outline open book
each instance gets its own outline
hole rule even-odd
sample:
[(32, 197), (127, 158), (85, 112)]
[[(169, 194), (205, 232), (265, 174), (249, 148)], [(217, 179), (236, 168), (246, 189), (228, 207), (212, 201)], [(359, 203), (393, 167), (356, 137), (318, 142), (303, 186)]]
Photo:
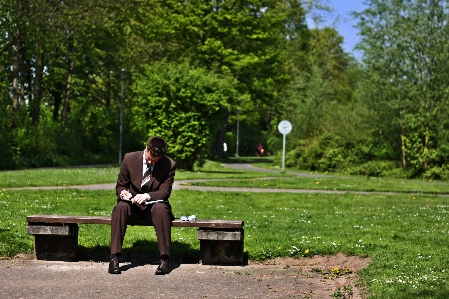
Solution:
[[(149, 200), (145, 202), (142, 204), (147, 206), (148, 205), (154, 204), (160, 202), (166, 202), (163, 200)], [(132, 197), (130, 198), (124, 198), (120, 200), (125, 201), (131, 202), (132, 201)]]

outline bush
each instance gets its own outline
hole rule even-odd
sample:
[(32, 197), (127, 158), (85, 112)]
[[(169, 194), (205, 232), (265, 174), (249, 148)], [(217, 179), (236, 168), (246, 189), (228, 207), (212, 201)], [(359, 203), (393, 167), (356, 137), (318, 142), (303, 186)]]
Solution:
[(333, 136), (329, 134), (326, 134), (319, 137), (308, 140), (296, 150), (300, 151), (295, 156), (299, 156), (298, 163), (299, 168), (315, 171), (329, 171), (339, 169), (344, 169), (350, 152), (346, 147), (346, 146), (341, 138), (337, 136)]
[(153, 136), (160, 136), (165, 138), (169, 144), (168, 154), (178, 162), (178, 167), (183, 169), (192, 170), (196, 162), (205, 158), (205, 154), (209, 152), (217, 131), (221, 127), (224, 116), (230, 108), (233, 101), (237, 98), (236, 89), (236, 80), (229, 74), (217, 74), (202, 68), (195, 68), (187, 62), (180, 64), (170, 63), (164, 61), (145, 66), (142, 73), (137, 76), (133, 89), (136, 95), (134, 99), (132, 111), (133, 117), (131, 124), (132, 131)]
[(429, 180), (432, 179), (436, 180), (436, 179), (448, 181), (449, 179), (449, 167), (447, 164), (443, 164), (441, 167), (437, 166), (432, 167), (423, 173), (422, 178), (425, 179)]
[(388, 161), (370, 161), (368, 162), (363, 164), (359, 166), (349, 168), (348, 171), (351, 174), (356, 175), (360, 175), (377, 177), (381, 177), (389, 175), (391, 175), (392, 171), (396, 169), (396, 171), (398, 166), (396, 162)]
[(319, 169), (317, 162), (323, 157), (324, 152), (320, 145), (318, 138), (313, 139), (309, 140), (302, 146), (299, 149), (302, 153), (298, 161), (298, 167), (302, 169), (306, 169), (314, 171)]
[[(290, 167), (296, 167), (298, 163), (298, 160), (301, 158), (302, 152), (300, 148), (296, 148), (286, 153), (285, 158), (285, 166)], [(280, 152), (280, 159), (282, 159), (282, 152)]]

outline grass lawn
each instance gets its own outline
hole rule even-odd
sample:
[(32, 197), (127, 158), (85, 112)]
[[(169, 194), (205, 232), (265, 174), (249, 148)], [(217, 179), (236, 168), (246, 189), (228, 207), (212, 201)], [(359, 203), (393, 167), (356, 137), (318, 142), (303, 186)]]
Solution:
[[(443, 189), (440, 184), (427, 182), (426, 192), (418, 195), (410, 194), (317, 194), (218, 192), (206, 192), (186, 190), (174, 190), (170, 200), (176, 217), (195, 214), (199, 219), (240, 219), (245, 221), (245, 249), (250, 260), (264, 260), (276, 257), (307, 257), (315, 255), (330, 255), (340, 252), (350, 255), (371, 256), (374, 261), (360, 272), (362, 285), (367, 286), (371, 298), (448, 298), (449, 290), (449, 249), (447, 245), (449, 240), (449, 203), (446, 197), (431, 194)], [(10, 258), (20, 253), (33, 253), (33, 237), (26, 234), (26, 215), (38, 214), (109, 215), (115, 203), (114, 191), (90, 191), (73, 189), (51, 190), (14, 190), (0, 189), (0, 258)], [(85, 256), (95, 255), (103, 260), (107, 259), (110, 236), (109, 225), (80, 225), (79, 242), (81, 253)], [(173, 259), (182, 262), (198, 262), (199, 246), (195, 228), (172, 228), (173, 245), (172, 250)], [(129, 227), (124, 246), (130, 256), (157, 254), (157, 245), (153, 227)], [(220, 171), (219, 165), (212, 163), (217, 169), (206, 172), (205, 177), (235, 175), (243, 182), (251, 182), (243, 178), (249, 173), (225, 169)], [(64, 169), (58, 169), (45, 180), (56, 182)], [(391, 185), (394, 190), (407, 190), (404, 186)], [(111, 168), (110, 176), (115, 178), (118, 168)], [(406, 180), (403, 184), (413, 186), (416, 182)], [(87, 176), (96, 175), (85, 173), (85, 182), (92, 182)], [(196, 174), (185, 172), (186, 177), (191, 178)], [(79, 180), (81, 185), (83, 175), (78, 174)], [(359, 180), (369, 180), (365, 178), (350, 177)], [(318, 185), (326, 185), (321, 180)]]
[[(60, 168), (48, 168), (8, 171), (0, 171), (0, 188), (30, 187), (53, 186), (71, 186), (93, 184), (116, 183), (119, 170), (119, 166), (103, 166), (101, 167), (82, 167)], [(288, 177), (289, 175), (278, 173), (273, 174), (262, 172), (247, 171), (225, 168), (220, 166), (221, 162), (207, 161), (203, 167), (192, 172), (179, 170), (176, 171), (176, 180), (197, 179), (214, 179), (237, 178), (243, 179), (273, 176)]]
[(432, 182), (420, 180), (412, 180), (392, 178), (382, 178), (355, 176), (328, 176), (324, 175), (321, 177), (291, 177), (234, 179), (226, 179), (218, 181), (190, 183), (190, 185), (205, 186), (236, 187), (270, 188), (289, 189), (303, 189), (353, 191), (369, 191), (392, 192), (417, 193), (442, 194), (449, 194), (449, 183), (440, 181), (434, 181)]

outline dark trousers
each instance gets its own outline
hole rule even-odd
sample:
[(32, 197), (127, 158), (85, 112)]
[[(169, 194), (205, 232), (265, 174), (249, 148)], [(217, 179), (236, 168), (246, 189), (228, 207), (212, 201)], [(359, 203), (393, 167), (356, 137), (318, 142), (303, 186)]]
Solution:
[(122, 253), (122, 248), (128, 222), (144, 219), (152, 222), (155, 229), (157, 238), (160, 255), (170, 255), (171, 232), (172, 220), (174, 218), (169, 204), (161, 203), (157, 203), (142, 210), (136, 205), (123, 201), (119, 201), (112, 211), (111, 224), (111, 254)]

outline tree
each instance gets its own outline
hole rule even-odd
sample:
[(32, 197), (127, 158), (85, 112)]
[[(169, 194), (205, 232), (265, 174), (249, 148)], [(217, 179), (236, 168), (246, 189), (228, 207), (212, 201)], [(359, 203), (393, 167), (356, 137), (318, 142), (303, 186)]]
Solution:
[(196, 161), (200, 161), (204, 159), (211, 147), (216, 130), (221, 126), (221, 116), (224, 111), (228, 110), (237, 97), (235, 80), (228, 74), (217, 74), (202, 68), (192, 66), (187, 62), (180, 63), (161, 61), (144, 67), (142, 74), (137, 76), (133, 89), (135, 96), (132, 112), (133, 116), (132, 126), (133, 130), (139, 132), (141, 136), (160, 136), (165, 138), (169, 144), (168, 152), (177, 162), (180, 168), (192, 170)]
[(127, 36), (124, 32), (128, 26), (132, 1), (118, 3), (107, 1), (71, 1), (57, 2), (52, 0), (14, 1), (7, 0), (0, 4), (2, 15), (0, 25), (0, 39), (6, 43), (1, 43), (0, 55), (1, 77), (9, 84), (2, 85), (2, 105), (6, 110), (8, 124), (4, 124), (10, 132), (4, 143), (4, 147), (9, 147), (7, 160), (17, 161), (19, 167), (70, 164), (78, 163), (74, 155), (78, 153), (80, 160), (96, 162), (100, 155), (104, 159), (113, 152), (115, 126), (118, 127), (118, 106), (120, 80), (118, 75), (120, 68), (128, 68), (125, 63), (127, 59), (134, 62), (126, 51)]
[[(377, 88), (381, 88), (388, 97), (377, 97), (371, 103), (367, 103), (377, 115), (388, 114), (393, 117), (387, 118), (379, 117), (383, 122), (382, 127), (396, 128), (391, 132), (395, 137), (396, 143), (395, 148), (400, 149), (402, 165), (412, 170), (414, 176), (428, 170), (430, 166), (441, 166), (445, 161), (438, 159), (439, 153), (438, 144), (448, 144), (448, 140), (438, 138), (441, 125), (447, 117), (442, 112), (447, 111), (448, 71), (447, 55), (448, 12), (446, 1), (438, 1), (434, 0), (424, 1), (415, 0), (399, 1), (390, 0), (386, 1), (372, 0), (366, 10), (356, 15), (360, 18), (359, 26), (363, 40), (358, 47), (365, 52), (364, 61), (369, 75), (376, 79)], [(367, 87), (372, 89), (375, 85), (365, 80)]]
[[(237, 105), (244, 116), (257, 122), (266, 110), (275, 100), (277, 92), (282, 89), (286, 82), (283, 72), (284, 50), (286, 39), (288, 17), (292, 11), (284, 2), (296, 3), (295, 10), (299, 5), (295, 1), (261, 0), (200, 1), (196, 0), (191, 1), (164, 0), (152, 2), (152, 10), (148, 12), (148, 19), (152, 19), (145, 28), (146, 41), (151, 42), (153, 55), (158, 58), (165, 58), (169, 61), (182, 61), (187, 59), (193, 64), (215, 72), (231, 73), (238, 81), (239, 98), (232, 110), (236, 113)], [(215, 146), (215, 151), (221, 154), (229, 113), (223, 110), (221, 131), (217, 135)]]
[[(335, 160), (332, 156), (340, 156), (339, 160), (348, 159), (351, 145), (357, 144), (361, 139), (353, 113), (353, 94), (358, 82), (359, 66), (357, 62), (342, 50), (343, 39), (334, 29), (325, 27), (321, 29), (314, 29), (309, 32), (307, 47), (308, 51), (304, 53), (291, 53), (288, 61), (293, 61), (292, 57), (304, 57), (298, 65), (293, 65), (289, 69), (291, 76), (290, 84), (280, 95), (280, 101), (277, 112), (280, 117), (273, 122), (273, 129), (270, 140), (270, 148), (279, 149), (281, 145), (279, 141), (281, 136), (277, 131), (277, 124), (282, 119), (287, 119), (291, 122), (294, 129), (289, 135), (288, 149), (292, 158), (287, 162), (292, 166), (298, 166), (326, 171), (341, 166), (329, 160)], [(307, 163), (301, 162), (301, 157), (308, 161)], [(328, 160), (331, 162), (319, 162)]]

